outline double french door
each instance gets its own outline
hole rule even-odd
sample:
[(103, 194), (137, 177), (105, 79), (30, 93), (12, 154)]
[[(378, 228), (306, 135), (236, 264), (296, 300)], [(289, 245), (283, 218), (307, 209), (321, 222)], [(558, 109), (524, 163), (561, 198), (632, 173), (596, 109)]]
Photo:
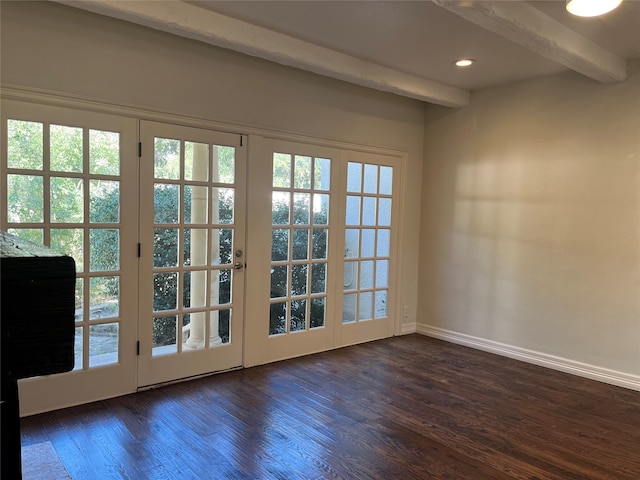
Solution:
[(395, 312), (395, 253), (397, 241), (399, 158), (215, 131), (22, 102), (4, 101), (2, 115), (2, 161), (0, 165), (0, 228), (67, 253), (76, 259), (76, 363), (73, 372), (20, 381), (21, 407), (28, 414), (128, 393), (136, 389), (212, 372), (258, 364), (393, 335)]
[(255, 257), (246, 286), (254, 297), (248, 307), (245, 362), (247, 366), (283, 359), (390, 336), (394, 334), (395, 290), (394, 280), (397, 237), (398, 202), (393, 199), (399, 188), (400, 158), (265, 138), (262, 144), (263, 162), (252, 167), (256, 173), (249, 180), (262, 179), (249, 187), (253, 216), (251, 225), (264, 234), (248, 237), (248, 249)]

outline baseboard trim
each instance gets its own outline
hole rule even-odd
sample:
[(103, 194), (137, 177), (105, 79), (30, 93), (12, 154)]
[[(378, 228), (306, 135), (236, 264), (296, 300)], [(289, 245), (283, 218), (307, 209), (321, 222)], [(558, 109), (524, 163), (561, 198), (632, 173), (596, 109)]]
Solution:
[(412, 323), (402, 324), (401, 327), (400, 335), (402, 335), (413, 334), (417, 332), (417, 324), (418, 323), (414, 322)]
[(417, 324), (416, 333), (462, 345), (537, 365), (587, 378), (609, 384), (640, 391), (640, 376), (629, 374), (587, 364), (568, 359), (494, 341), (432, 326)]

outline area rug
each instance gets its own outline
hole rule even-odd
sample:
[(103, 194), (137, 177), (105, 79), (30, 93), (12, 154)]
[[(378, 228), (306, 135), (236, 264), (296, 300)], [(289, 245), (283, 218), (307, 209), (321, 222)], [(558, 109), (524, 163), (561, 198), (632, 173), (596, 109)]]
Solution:
[(67, 471), (55, 450), (50, 442), (45, 442), (28, 446), (22, 448), (22, 466), (23, 480), (73, 480)]

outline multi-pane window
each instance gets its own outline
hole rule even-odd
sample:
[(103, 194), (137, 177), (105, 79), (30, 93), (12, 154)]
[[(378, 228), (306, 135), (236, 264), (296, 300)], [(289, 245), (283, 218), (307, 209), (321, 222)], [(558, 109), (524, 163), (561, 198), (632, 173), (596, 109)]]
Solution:
[(6, 192), (6, 216), (2, 221), (10, 233), (49, 247), (74, 257), (77, 272), (76, 291), (75, 370), (117, 363), (119, 359), (120, 299), (121, 268), (120, 261), (120, 240), (121, 224), (120, 211), (121, 161), (120, 134), (116, 132), (43, 122), (7, 119)]
[(329, 226), (330, 174), (331, 163), (329, 159), (285, 153), (273, 153), (271, 266), (269, 335), (276, 335), (324, 327), (326, 322), (327, 274)]
[(153, 284), (153, 310), (152, 339), (153, 356), (211, 347), (230, 342), (230, 326), (233, 308), (231, 294), (232, 270), (236, 259), (234, 250), (235, 148), (175, 139), (156, 137), (154, 141)]
[(347, 174), (346, 214), (344, 258), (343, 323), (359, 322), (388, 316), (389, 270), (390, 257), (393, 167), (357, 162), (348, 162)]

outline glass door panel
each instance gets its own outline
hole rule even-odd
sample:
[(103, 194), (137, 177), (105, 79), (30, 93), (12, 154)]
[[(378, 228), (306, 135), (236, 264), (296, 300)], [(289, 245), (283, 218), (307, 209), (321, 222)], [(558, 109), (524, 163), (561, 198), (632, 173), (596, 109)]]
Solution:
[(336, 164), (339, 160), (339, 150), (275, 140), (265, 140), (260, 160), (251, 165), (249, 197), (249, 215), (252, 232), (248, 239), (251, 255), (251, 274), (247, 279), (247, 288), (252, 300), (247, 304), (246, 366), (329, 349), (333, 344), (332, 298), (330, 278), (336, 275), (332, 260), (331, 248), (337, 249), (333, 216), (337, 210), (333, 200), (334, 185), (338, 184)]
[(269, 330), (269, 336), (304, 331), (325, 326), (325, 309), (326, 299), (325, 278), (327, 270), (329, 226), (329, 193), (317, 192), (329, 192), (331, 159), (274, 152), (273, 157), (273, 171), (271, 213), (272, 223), (271, 246), (271, 300)]
[(242, 350), (244, 244), (244, 184), (235, 180), (244, 178), (245, 158), (240, 136), (143, 121), (141, 126), (143, 182), (141, 195), (143, 211), (148, 211), (150, 215), (143, 215), (141, 226), (142, 249), (140, 290), (141, 346), (139, 383), (144, 386), (240, 366)]
[(394, 266), (394, 251), (397, 234), (394, 194), (399, 190), (397, 185), (399, 161), (391, 157), (355, 152), (345, 152), (343, 156), (346, 162), (343, 166), (346, 179), (345, 203), (344, 256), (343, 266), (342, 314), (336, 337), (338, 346), (390, 336), (393, 332), (392, 308), (391, 303), (393, 298), (392, 279), (396, 276), (391, 270)]
[[(111, 116), (7, 101), (3, 103), (3, 145), (2, 178), (6, 193), (0, 201), (2, 209), (1, 227), (11, 233), (70, 255), (76, 261), (75, 366), (71, 373), (22, 381), (23, 412), (33, 412), (130, 392), (135, 389), (135, 360), (137, 267), (135, 254), (137, 239), (137, 170), (135, 148), (137, 121)], [(120, 208), (125, 201), (129, 208)]]

